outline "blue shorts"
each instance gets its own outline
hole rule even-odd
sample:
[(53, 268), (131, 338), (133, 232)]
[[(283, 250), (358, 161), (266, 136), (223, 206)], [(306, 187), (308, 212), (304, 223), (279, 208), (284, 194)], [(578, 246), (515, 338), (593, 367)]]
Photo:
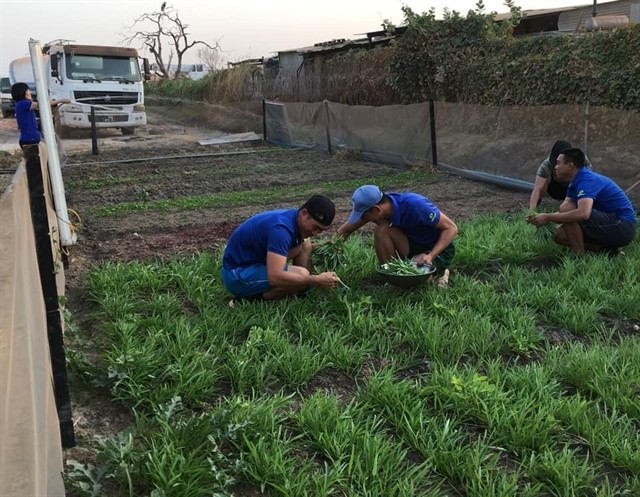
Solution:
[[(250, 266), (231, 269), (227, 269), (223, 267), (221, 271), (224, 285), (227, 290), (237, 297), (247, 297), (259, 295), (272, 289), (268, 279), (267, 269), (266, 265), (257, 264)], [(285, 272), (289, 266), (285, 266)]]

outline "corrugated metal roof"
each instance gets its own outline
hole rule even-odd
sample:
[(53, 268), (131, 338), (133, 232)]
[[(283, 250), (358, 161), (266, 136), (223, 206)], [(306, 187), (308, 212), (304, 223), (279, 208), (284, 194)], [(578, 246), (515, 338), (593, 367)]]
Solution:
[[(558, 22), (558, 31), (563, 32), (569, 32), (578, 31), (585, 28), (585, 23), (591, 16), (591, 12), (592, 6), (588, 9), (583, 8), (578, 10), (568, 11), (561, 13)], [(630, 14), (630, 0), (619, 0), (619, 1), (597, 4), (596, 9), (597, 17), (603, 16), (620, 15), (626, 15), (628, 18)]]
[[(529, 17), (539, 16), (569, 11), (578, 9), (582, 9), (586, 7), (592, 7), (592, 4), (584, 4), (584, 5), (565, 7), (552, 8), (548, 9), (543, 9), (523, 10), (524, 16)], [(511, 17), (511, 13), (509, 12), (496, 14), (494, 18), (496, 20), (503, 20), (507, 19)]]
[[(586, 10), (588, 8), (590, 12), (593, 8), (593, 2), (574, 6), (561, 7), (546, 9), (542, 9), (522, 10), (526, 17), (533, 17), (557, 13), (560, 14)], [(628, 14), (630, 7), (630, 0), (614, 0), (609, 2), (597, 2), (596, 8), (597, 14), (604, 14), (608, 15), (617, 14)], [(504, 13), (500, 13), (495, 16), (495, 20), (501, 20), (508, 19), (511, 15), (509, 11)]]
[[(559, 15), (558, 31), (573, 31), (579, 22), (581, 28), (584, 24), (584, 19), (589, 16), (594, 3), (586, 3), (581, 5), (543, 9), (523, 10), (524, 18), (530, 18), (554, 14)], [(369, 44), (369, 38), (364, 39), (346, 40), (333, 40), (319, 43), (313, 46), (302, 47), (277, 51), (278, 54), (296, 53), (300, 55), (315, 53), (328, 53), (353, 48), (361, 48)], [(629, 14), (630, 8), (630, 0), (614, 0), (609, 2), (597, 2), (596, 9), (599, 15)], [(511, 16), (510, 12), (496, 14), (494, 18), (498, 21), (507, 19)], [(385, 43), (394, 36), (383, 37), (372, 40), (373, 44)], [(383, 33), (383, 31), (366, 33), (370, 36)], [(404, 31), (406, 27), (402, 26), (396, 29)]]
[[(349, 48), (360, 48), (369, 44), (369, 40), (366, 38), (362, 39), (338, 41), (334, 43), (330, 42), (324, 42), (311, 46), (278, 51), (279, 54), (288, 53), (296, 53), (302, 55), (304, 54), (330, 52), (348, 49)], [(376, 40), (378, 43), (382, 40)], [(387, 40), (392, 38), (390, 36)]]

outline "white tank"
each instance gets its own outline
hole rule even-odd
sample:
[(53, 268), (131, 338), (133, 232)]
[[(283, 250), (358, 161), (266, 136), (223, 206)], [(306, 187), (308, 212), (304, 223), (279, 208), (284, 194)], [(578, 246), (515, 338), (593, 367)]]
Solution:
[(606, 15), (602, 16), (590, 17), (585, 20), (584, 27), (584, 31), (609, 30), (624, 26), (629, 24), (629, 18), (625, 15)]
[(11, 84), (22, 82), (27, 83), (32, 89), (35, 88), (35, 80), (30, 57), (20, 57), (22, 58), (15, 59), (10, 63), (9, 70), (9, 75)]

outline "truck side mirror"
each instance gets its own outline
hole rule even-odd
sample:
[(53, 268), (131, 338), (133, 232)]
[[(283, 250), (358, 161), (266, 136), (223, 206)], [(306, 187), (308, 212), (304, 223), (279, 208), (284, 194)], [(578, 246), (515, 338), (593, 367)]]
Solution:
[(50, 61), (51, 77), (55, 78), (62, 83), (62, 80), (60, 76), (59, 69), (60, 57), (61, 59), (60, 54), (55, 54), (50, 56)]
[(143, 58), (143, 63), (144, 79), (145, 81), (149, 81), (151, 79), (149, 62), (147, 58)]

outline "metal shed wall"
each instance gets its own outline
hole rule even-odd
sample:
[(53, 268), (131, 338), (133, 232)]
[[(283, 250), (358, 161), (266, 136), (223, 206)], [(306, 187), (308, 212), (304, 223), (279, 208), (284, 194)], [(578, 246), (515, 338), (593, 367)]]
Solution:
[[(592, 16), (593, 9), (593, 5), (586, 6), (563, 12), (560, 14), (558, 22), (558, 31), (563, 32), (572, 32), (582, 30), (585, 26), (585, 21)], [(625, 15), (630, 18), (632, 0), (622, 0), (620, 1), (597, 4), (596, 8), (597, 16), (612, 15)]]

